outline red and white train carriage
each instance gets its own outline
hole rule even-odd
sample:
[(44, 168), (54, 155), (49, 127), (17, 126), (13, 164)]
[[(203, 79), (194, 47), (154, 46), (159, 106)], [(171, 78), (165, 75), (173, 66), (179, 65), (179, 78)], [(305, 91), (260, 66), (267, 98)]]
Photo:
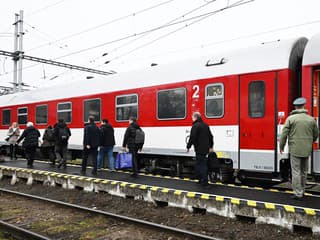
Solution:
[[(187, 153), (185, 148), (191, 125), (191, 114), (195, 111), (202, 113), (205, 122), (209, 124), (214, 135), (214, 148), (220, 158), (232, 160), (233, 168), (239, 170), (240, 176), (249, 176), (279, 178), (287, 171), (288, 154), (278, 155), (278, 137), (285, 120), (292, 108), (292, 100), (302, 94), (308, 99), (308, 108), (318, 119), (319, 115), (319, 82), (320, 56), (313, 53), (320, 49), (320, 35), (313, 38), (308, 42), (306, 38), (300, 38), (263, 44), (259, 46), (188, 60), (175, 64), (151, 67), (143, 71), (137, 71), (90, 79), (85, 79), (62, 85), (9, 95), (0, 97), (0, 139), (4, 139), (10, 123), (16, 120), (23, 129), (26, 121), (32, 121), (38, 129), (43, 129), (49, 124), (54, 124), (58, 118), (64, 118), (72, 131), (69, 148), (72, 152), (82, 150), (83, 125), (89, 115), (95, 116), (97, 121), (106, 117), (115, 128), (117, 151), (121, 145), (124, 132), (130, 116), (136, 116), (146, 135), (146, 142), (142, 153), (150, 157), (160, 165), (178, 163), (179, 171), (190, 162), (195, 153)], [(320, 173), (319, 152), (319, 145), (315, 145), (311, 173)], [(303, 58), (303, 79), (301, 77)]]

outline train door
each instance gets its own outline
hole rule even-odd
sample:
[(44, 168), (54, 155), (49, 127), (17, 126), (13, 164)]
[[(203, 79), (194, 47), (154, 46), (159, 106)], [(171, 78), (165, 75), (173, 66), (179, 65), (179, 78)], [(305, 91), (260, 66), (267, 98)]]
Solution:
[[(320, 101), (320, 70), (319, 68), (313, 71), (313, 82), (312, 101), (312, 114), (313, 116), (316, 120), (318, 124), (318, 128), (320, 125), (320, 105), (319, 107)], [(320, 173), (320, 165), (319, 161), (320, 157), (320, 139), (318, 139), (316, 143), (314, 145), (313, 159), (312, 170), (313, 172)]]
[(264, 73), (245, 75), (240, 77), (240, 92), (239, 96), (240, 114), (240, 137), (239, 135), (240, 140), (239, 147), (240, 145), (239, 168), (243, 170), (266, 171), (271, 172), (276, 171), (276, 163), (275, 159), (276, 143), (275, 139), (276, 133), (276, 121), (275, 117), (276, 113), (276, 106), (275, 89), (276, 76), (274, 72), (270, 73)]

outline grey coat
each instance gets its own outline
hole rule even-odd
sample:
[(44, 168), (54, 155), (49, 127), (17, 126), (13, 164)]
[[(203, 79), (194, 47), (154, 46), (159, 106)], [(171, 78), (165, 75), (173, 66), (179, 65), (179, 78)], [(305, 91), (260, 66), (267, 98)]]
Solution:
[(16, 144), (17, 141), (20, 135), (20, 129), (18, 128), (14, 128), (10, 127), (7, 136), (8, 134), (9, 138), (8, 143), (11, 144)]

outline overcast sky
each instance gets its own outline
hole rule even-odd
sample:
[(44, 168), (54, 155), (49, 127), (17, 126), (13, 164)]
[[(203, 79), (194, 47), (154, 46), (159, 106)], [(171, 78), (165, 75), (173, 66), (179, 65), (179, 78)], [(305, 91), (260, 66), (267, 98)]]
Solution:
[[(310, 37), (320, 31), (320, 0), (255, 0), (246, 4), (214, 13), (216, 11), (241, 1), (236, 0), (91, 0), (12, 0), (3, 2), (0, 11), (0, 50), (13, 51), (14, 14), (24, 10), (24, 28), (25, 32), (23, 49), (27, 55), (49, 59), (55, 59), (59, 61), (107, 71), (111, 70), (122, 72), (138, 68), (147, 68), (152, 63), (163, 64), (199, 55), (206, 55), (227, 49), (242, 48), (247, 46), (275, 40), (303, 36)], [(60, 83), (64, 81), (73, 81), (93, 74), (80, 72), (27, 61), (23, 61), (23, 82), (38, 87)], [(9, 82), (13, 82), (13, 63), (11, 59), (0, 55), (0, 85), (10, 86)], [(160, 29), (146, 34), (141, 33), (160, 27)], [(102, 57), (105, 52), (109, 54)]]

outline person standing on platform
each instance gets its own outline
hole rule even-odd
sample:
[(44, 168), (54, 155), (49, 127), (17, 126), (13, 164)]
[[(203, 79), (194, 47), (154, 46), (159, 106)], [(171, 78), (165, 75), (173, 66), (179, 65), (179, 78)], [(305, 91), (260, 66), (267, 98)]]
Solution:
[(110, 123), (109, 123), (107, 119), (102, 119), (102, 124), (100, 128), (100, 147), (98, 155), (98, 169), (100, 169), (105, 156), (106, 154), (108, 157), (109, 163), (109, 167), (112, 171), (115, 169), (114, 164), (113, 150), (115, 143), (114, 130)]
[(208, 162), (207, 155), (209, 152), (213, 152), (213, 136), (208, 125), (204, 123), (199, 112), (194, 112), (192, 116), (193, 126), (192, 126), (189, 140), (187, 144), (187, 153), (193, 144), (194, 146), (196, 157), (195, 170), (196, 176), (199, 180), (199, 183), (203, 186), (208, 186)]
[(288, 142), (290, 157), (291, 168), (292, 178), (292, 186), (294, 193), (293, 199), (302, 200), (304, 194), (308, 167), (308, 157), (311, 155), (313, 142), (315, 142), (319, 135), (319, 131), (316, 122), (314, 118), (308, 115), (308, 111), (304, 107), (306, 103), (306, 98), (297, 98), (293, 103), (295, 109), (291, 112), (284, 125), (280, 139), (280, 154), (283, 154), (284, 148), (288, 138)]
[[(122, 145), (125, 152), (127, 147), (132, 155), (132, 172), (134, 172), (130, 175), (133, 177), (137, 177), (138, 171), (138, 151), (141, 151), (143, 147), (144, 142), (144, 134), (142, 130), (138, 124), (135, 117), (130, 117), (129, 120), (129, 125), (125, 133)], [(139, 134), (142, 133), (143, 137), (141, 137), (141, 141), (137, 142), (137, 131), (139, 131)]]
[(49, 157), (50, 163), (51, 161), (51, 166), (54, 166), (55, 164), (55, 152), (54, 154), (55, 149), (55, 145), (54, 130), (51, 125), (48, 125), (48, 126), (45, 130), (44, 134), (42, 138), (43, 142), (41, 146), (44, 154)]
[(35, 153), (39, 143), (40, 132), (35, 128), (34, 127), (32, 122), (27, 122), (26, 127), (27, 125), (27, 127), (17, 141), (17, 145), (18, 144), (23, 140), (22, 146), (25, 152), (25, 154), (27, 161), (27, 166), (30, 168), (34, 167), (33, 166), (33, 162), (35, 157)]
[(17, 123), (18, 122), (13, 122), (8, 131), (8, 137), (7, 139), (10, 146), (10, 158), (11, 160), (15, 160), (17, 159), (16, 154), (16, 143), (20, 135), (20, 131), (19, 126)]
[(92, 159), (93, 168), (92, 173), (92, 175), (97, 175), (97, 161), (98, 147), (100, 143), (100, 131), (98, 127), (96, 125), (93, 116), (89, 116), (88, 123), (85, 124), (84, 130), (83, 145), (84, 146), (83, 153), (83, 157), (81, 174), (85, 175), (86, 173), (87, 162), (89, 157)]
[(54, 130), (55, 148), (55, 152), (58, 164), (59, 169), (62, 165), (65, 170), (66, 166), (67, 159), (68, 141), (71, 135), (71, 132), (67, 125), (63, 119), (59, 119), (57, 124), (55, 125)]

